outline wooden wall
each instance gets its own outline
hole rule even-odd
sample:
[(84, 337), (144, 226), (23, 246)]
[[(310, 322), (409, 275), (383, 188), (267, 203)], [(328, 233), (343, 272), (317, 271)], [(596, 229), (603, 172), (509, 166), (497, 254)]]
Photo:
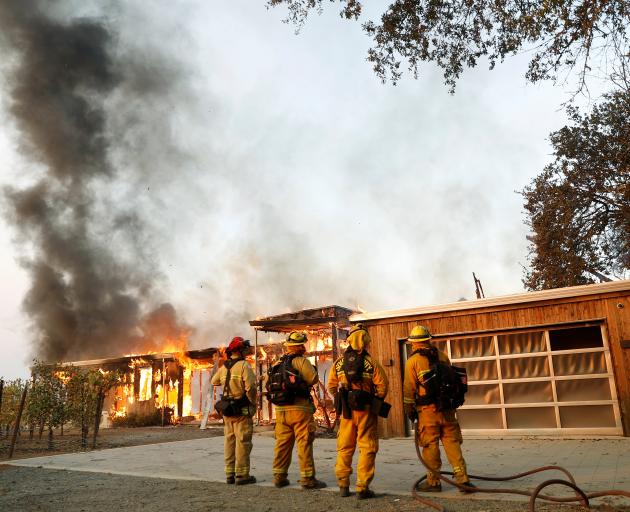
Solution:
[(407, 337), (414, 325), (421, 324), (427, 326), (433, 335), (460, 334), (576, 322), (599, 319), (604, 321), (604, 326), (610, 348), (625, 436), (630, 436), (630, 348), (622, 348), (621, 340), (630, 340), (630, 292), (623, 291), (602, 294), (492, 307), (374, 320), (362, 321), (370, 333), (373, 341), (369, 352), (383, 364), (390, 384), (388, 400), (393, 405), (387, 420), (380, 419), (379, 428), (380, 435), (385, 438), (405, 435), (404, 415), (402, 405), (402, 372), (399, 339)]

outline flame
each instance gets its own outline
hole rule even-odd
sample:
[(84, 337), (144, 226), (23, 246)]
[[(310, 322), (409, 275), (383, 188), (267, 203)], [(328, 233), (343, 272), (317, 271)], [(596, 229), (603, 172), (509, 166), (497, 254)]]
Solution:
[[(137, 410), (144, 415), (144, 406), (137, 409), (139, 402), (151, 402), (157, 410), (163, 407), (172, 409), (174, 418), (193, 416), (193, 375), (201, 375), (193, 373), (209, 369), (220, 363), (221, 359), (225, 359), (226, 347), (221, 347), (211, 360), (195, 360), (188, 356), (188, 341), (191, 331), (183, 331), (177, 336), (164, 339), (159, 344), (152, 341), (148, 342), (151, 348), (141, 354), (127, 354), (130, 359), (128, 365), (129, 369), (119, 383), (113, 390), (113, 403), (110, 410), (110, 418), (121, 418)], [(156, 354), (169, 354), (167, 361), (159, 361), (160, 357), (154, 358), (147, 357)], [(179, 401), (182, 397), (181, 408)]]
[(151, 366), (146, 368), (140, 368), (140, 379), (139, 394), (138, 401), (146, 401), (152, 399), (151, 387), (152, 375), (152, 370)]
[(150, 362), (140, 357), (136, 357), (138, 358), (132, 358), (128, 366), (133, 369), (137, 367), (143, 366), (150, 365)]
[(55, 374), (55, 376), (65, 384), (69, 381), (71, 377), (69, 376), (67, 372), (63, 371), (57, 371), (53, 373)]
[(267, 359), (267, 352), (263, 349), (265, 348), (261, 347), (259, 348), (260, 354), (260, 359), (263, 360), (263, 361)]

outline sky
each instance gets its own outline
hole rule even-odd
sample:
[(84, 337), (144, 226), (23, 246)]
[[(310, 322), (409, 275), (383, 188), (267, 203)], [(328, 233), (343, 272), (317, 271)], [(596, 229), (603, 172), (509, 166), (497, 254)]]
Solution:
[[(397, 86), (380, 83), (365, 58), (370, 42), (358, 24), (342, 20), (333, 6), (310, 18), (299, 34), (283, 20), (283, 9), (266, 9), (263, 0), (173, 1), (154, 0), (110, 9), (88, 2), (66, 2), (73, 16), (105, 16), (118, 54), (127, 66), (141, 67), (159, 53), (164, 90), (143, 94), (142, 83), (113, 90), (106, 99), (110, 160), (116, 172), (95, 184), (94, 211), (108, 219), (108, 212), (124, 208), (138, 217), (132, 244), (120, 234), (98, 233), (116, 256), (141, 269), (151, 283), (151, 291), (139, 297), (147, 309), (168, 301), (183, 321), (193, 328), (192, 348), (223, 345), (234, 335), (252, 336), (247, 320), (308, 307), (333, 304), (366, 310), (396, 309), (475, 298), (472, 271), (481, 279), (487, 297), (522, 292), (523, 266), (527, 264), (527, 231), (520, 191), (552, 160), (548, 134), (567, 123), (561, 104), (569, 98), (569, 88), (548, 83), (532, 85), (524, 80), (528, 54), (519, 55), (489, 71), (484, 67), (466, 71), (451, 96), (438, 69), (423, 65), (419, 81), (406, 76)], [(30, 243), (20, 238), (17, 224), (5, 214), (0, 221), (0, 377), (26, 377), (29, 362), (36, 354), (37, 329), (21, 307), (32, 278), (20, 263), (34, 251)], [(26, 187), (45, 172), (22, 142), (24, 138), (9, 109), (11, 98), (9, 81), (0, 81), (0, 177), (2, 186)]]

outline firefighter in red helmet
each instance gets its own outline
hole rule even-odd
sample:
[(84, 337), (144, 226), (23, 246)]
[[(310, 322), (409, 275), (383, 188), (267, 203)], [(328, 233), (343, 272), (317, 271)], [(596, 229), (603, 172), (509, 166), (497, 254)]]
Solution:
[(250, 474), (250, 455), (252, 447), (253, 423), (253, 417), (255, 413), (256, 395), (256, 378), (254, 372), (245, 357), (251, 350), (251, 343), (241, 337), (233, 337), (226, 351), (229, 358), (214, 376), (211, 381), (213, 386), (223, 386), (223, 395), (216, 405), (216, 409), (223, 414), (224, 424), (224, 448), (226, 483), (231, 484), (242, 485), (256, 483), (256, 478)]

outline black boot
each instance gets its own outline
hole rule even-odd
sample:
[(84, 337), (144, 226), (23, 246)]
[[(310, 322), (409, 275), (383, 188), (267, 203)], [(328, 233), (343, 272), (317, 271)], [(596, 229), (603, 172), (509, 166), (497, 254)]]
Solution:
[(305, 478), (300, 482), (302, 489), (308, 490), (321, 489), (327, 487), (326, 483), (315, 478)]
[(369, 489), (364, 489), (366, 490), (358, 491), (357, 494), (357, 499), (359, 500), (370, 499), (375, 497), (375, 493)]
[(290, 485), (290, 480), (289, 482), (288, 478), (284, 477), (285, 478), (280, 478), (274, 479), (274, 486), (277, 488), (282, 488), (286, 486)]
[(252, 484), (256, 483), (256, 479), (255, 477), (250, 475), (250, 476), (241, 477), (237, 477), (236, 480), (235, 484), (238, 485), (243, 485)]
[(460, 485), (468, 486), (466, 487), (473, 488), (470, 490), (468, 490), (459, 488), (459, 492), (466, 493), (471, 493), (475, 492), (474, 490), (471, 490), (477, 488), (476, 487), (473, 483), (469, 482), (471, 481), (461, 482)]
[(226, 484), (234, 484), (235, 482), (235, 476), (231, 475), (226, 477)]
[(350, 495), (349, 487), (340, 486), (339, 489), (339, 493), (340, 497), (344, 498), (345, 497), (349, 497)]
[(433, 485), (429, 484), (426, 480), (416, 487), (416, 490), (420, 492), (441, 492), (442, 490), (441, 483), (438, 482), (437, 484)]

